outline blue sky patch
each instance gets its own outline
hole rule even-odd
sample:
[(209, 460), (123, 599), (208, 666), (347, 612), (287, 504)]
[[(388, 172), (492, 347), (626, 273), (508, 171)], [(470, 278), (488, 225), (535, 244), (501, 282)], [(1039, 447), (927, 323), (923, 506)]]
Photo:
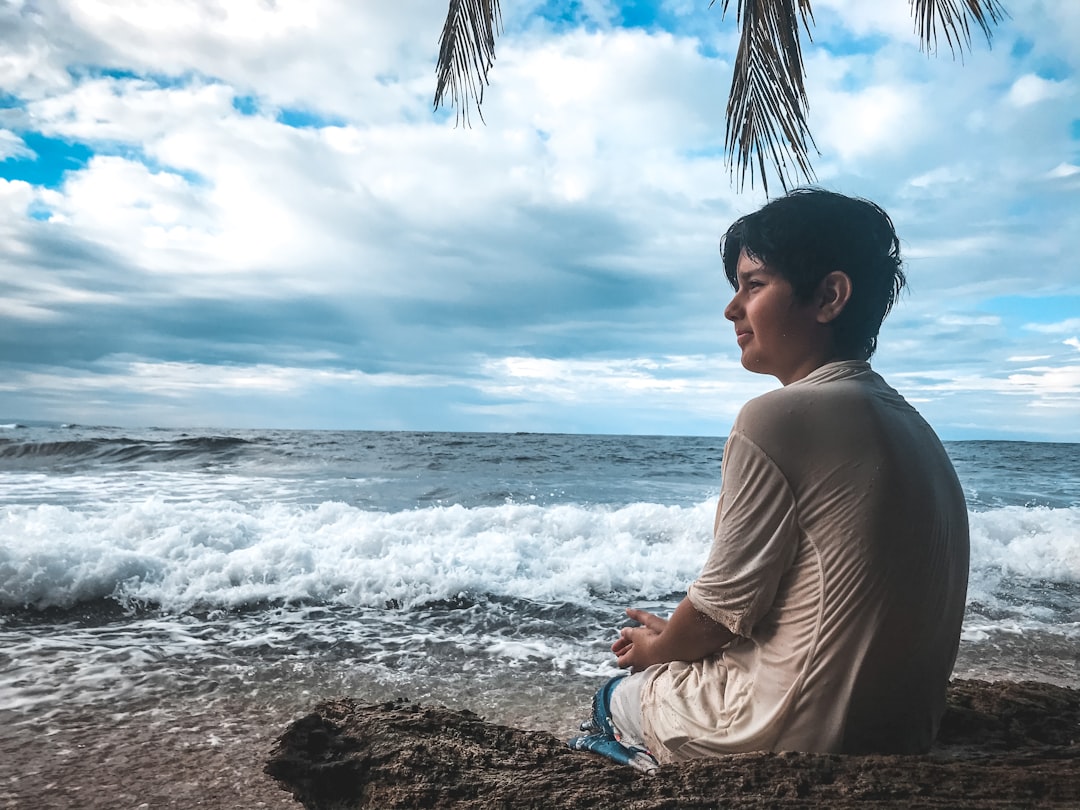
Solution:
[(599, 23), (607, 22), (607, 20), (599, 20), (587, 12), (582, 3), (575, 0), (568, 2), (558, 2), (554, 0), (548, 0), (536, 9), (533, 15), (548, 22), (554, 31), (561, 32), (579, 29), (587, 31), (594, 31), (599, 27)]
[(201, 78), (208, 83), (213, 83), (214, 79), (206, 78), (194, 71), (186, 71), (180, 74), (170, 74), (159, 72), (140, 72), (130, 69), (122, 69), (90, 64), (81, 64), (67, 67), (67, 72), (75, 81), (82, 81), (88, 79), (109, 79), (121, 82), (133, 81), (151, 83), (162, 89), (168, 89), (186, 87), (197, 79)]
[(233, 98), (232, 103), (232, 107), (241, 114), (247, 116), (253, 116), (258, 114), (260, 109), (259, 101), (255, 96), (247, 95), (238, 95)]
[(659, 20), (659, 14), (660, 10), (655, 3), (644, 0), (638, 0), (622, 4), (621, 11), (622, 23), (625, 28), (641, 28), (648, 29), (656, 26)]
[(83, 168), (94, 154), (93, 150), (85, 144), (47, 137), (38, 132), (19, 133), (28, 148), (34, 152), (37, 157), (16, 157), (0, 162), (0, 177), (9, 180), (21, 180), (33, 185), (54, 188), (60, 187), (65, 172)]
[(40, 221), (48, 221), (52, 215), (52, 210), (40, 203), (36, 202), (31, 204), (27, 211), (27, 215), (32, 219)]
[(992, 313), (999, 314), (1016, 323), (1040, 323), (1049, 324), (1063, 321), (1080, 316), (1080, 295), (1064, 295), (1051, 297), (1006, 296), (987, 300), (983, 306)]
[(1019, 37), (1014, 42), (1009, 55), (1016, 59), (1021, 59), (1028, 55), (1033, 49), (1034, 43), (1027, 38)]
[[(828, 38), (821, 36), (812, 25), (810, 30), (815, 36), (812, 43), (802, 30), (804, 54), (812, 47), (818, 47), (835, 56), (873, 55), (889, 43), (887, 38), (879, 35), (857, 36), (844, 31), (831, 31)], [(837, 37), (837, 33), (844, 34)]]
[(698, 148), (694, 148), (682, 150), (680, 154), (685, 157), (692, 160), (705, 159), (726, 159), (726, 151), (721, 138), (723, 133), (717, 133), (715, 143), (711, 145), (704, 145)]
[(293, 128), (308, 129), (315, 129), (327, 127), (338, 127), (343, 126), (347, 123), (343, 118), (324, 115), (312, 111), (299, 109), (283, 108), (278, 113), (276, 117), (277, 122)]
[(1067, 62), (1059, 58), (1043, 57), (1036, 60), (1035, 64), (1036, 72), (1039, 77), (1050, 81), (1059, 82), (1065, 81), (1071, 77), (1073, 73)]
[(94, 154), (120, 157), (133, 162), (141, 163), (150, 171), (155, 174), (163, 172), (180, 176), (191, 185), (203, 185), (207, 182), (204, 177), (198, 173), (191, 170), (183, 169), (163, 163), (147, 154), (142, 148), (128, 144), (112, 143), (98, 146)]
[(61, 187), (67, 172), (85, 168), (91, 158), (96, 155), (110, 155), (141, 163), (154, 173), (166, 172), (183, 177), (189, 183), (195, 185), (205, 185), (206, 179), (196, 172), (166, 165), (147, 155), (143, 149), (127, 144), (112, 143), (93, 147), (83, 143), (48, 137), (36, 132), (19, 133), (28, 148), (34, 152), (37, 157), (12, 157), (0, 163), (0, 177), (9, 180), (20, 180), (36, 186), (54, 189)]
[(119, 80), (138, 80), (144, 77), (133, 70), (100, 67), (102, 66), (87, 65), (69, 68), (69, 73), (73, 78), (80, 79), (87, 77), (94, 78), (109, 78)]

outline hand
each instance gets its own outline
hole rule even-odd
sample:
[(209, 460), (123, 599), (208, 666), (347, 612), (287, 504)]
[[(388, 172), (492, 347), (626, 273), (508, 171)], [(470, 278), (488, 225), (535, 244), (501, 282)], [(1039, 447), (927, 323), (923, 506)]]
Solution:
[(664, 659), (658, 653), (656, 642), (668, 624), (667, 620), (643, 610), (631, 608), (626, 610), (627, 616), (641, 625), (637, 627), (623, 627), (611, 648), (617, 659), (617, 665), (621, 668), (629, 668), (632, 672), (642, 670), (656, 663), (662, 663)]

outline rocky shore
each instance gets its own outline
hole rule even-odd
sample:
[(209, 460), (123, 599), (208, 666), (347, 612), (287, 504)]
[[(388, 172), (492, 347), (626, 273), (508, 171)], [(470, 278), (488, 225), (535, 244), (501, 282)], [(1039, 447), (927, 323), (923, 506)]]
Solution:
[(998, 807), (1080, 807), (1080, 691), (1042, 683), (957, 680), (950, 685), (949, 704), (935, 748), (925, 756), (851, 756), (792, 753), (735, 755), (665, 767), (657, 776), (647, 777), (596, 756), (568, 751), (563, 741), (545, 732), (526, 731), (488, 723), (475, 714), (402, 702), (367, 704), (347, 699), (324, 701), (310, 714), (291, 723), (274, 748), (265, 771), (310, 810), (353, 808), (619, 808), (623, 810), (671, 810), (687, 808), (848, 808), (874, 806), (975, 808)]

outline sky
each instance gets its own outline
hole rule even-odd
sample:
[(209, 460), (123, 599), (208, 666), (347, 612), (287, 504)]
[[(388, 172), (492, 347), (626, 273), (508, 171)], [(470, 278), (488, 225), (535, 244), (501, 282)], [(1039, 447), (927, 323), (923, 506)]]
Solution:
[[(0, 423), (37, 420), (121, 426), (341, 429), (725, 435), (744, 401), (779, 385), (775, 379), (745, 372), (724, 308), (732, 293), (722, 271), (718, 244), (730, 222), (767, 202), (760, 181), (740, 189), (724, 163), (724, 110), (738, 34), (735, 18), (704, 0), (502, 0), (503, 24), (481, 118), (457, 126), (452, 110), (433, 110), (434, 67), (446, 0), (0, 0)], [(963, 58), (921, 50), (905, 0), (814, 0), (813, 42), (803, 40), (817, 185), (876, 201), (889, 211), (900, 235), (909, 287), (883, 327), (873, 365), (948, 439), (1080, 440), (1080, 2), (1003, 0), (1009, 13), (988, 44), (977, 30)]]

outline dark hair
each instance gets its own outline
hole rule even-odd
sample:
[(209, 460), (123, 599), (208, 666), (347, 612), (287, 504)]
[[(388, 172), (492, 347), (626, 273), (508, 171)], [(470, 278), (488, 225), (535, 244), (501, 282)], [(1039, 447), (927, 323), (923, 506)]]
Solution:
[(792, 284), (797, 301), (808, 302), (824, 277), (837, 269), (847, 274), (852, 284), (852, 296), (833, 324), (835, 343), (839, 354), (846, 359), (868, 359), (875, 352), (880, 326), (905, 284), (898, 238), (891, 220), (885, 211), (872, 202), (812, 187), (796, 189), (731, 224), (722, 241), (721, 247), (726, 277), (737, 290), (737, 266), (741, 251), (761, 262)]

